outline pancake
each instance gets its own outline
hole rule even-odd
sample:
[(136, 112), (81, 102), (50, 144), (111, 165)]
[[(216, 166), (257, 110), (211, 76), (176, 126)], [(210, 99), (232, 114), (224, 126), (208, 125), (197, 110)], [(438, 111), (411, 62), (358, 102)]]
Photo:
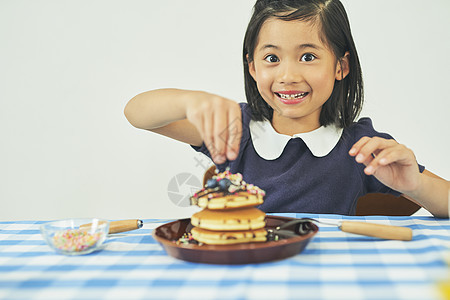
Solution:
[(244, 208), (229, 210), (215, 210), (205, 209), (192, 215), (191, 220), (192, 225), (201, 228), (209, 230), (224, 231), (247, 230), (257, 229), (265, 227), (265, 212), (253, 207), (251, 208)]
[(246, 191), (242, 191), (230, 195), (216, 194), (209, 198), (209, 194), (202, 196), (197, 199), (196, 205), (202, 208), (207, 208), (212, 210), (227, 209), (232, 209), (244, 207), (250, 207), (258, 205), (263, 203), (263, 196), (259, 194), (254, 194)]
[(213, 231), (195, 227), (191, 231), (192, 237), (199, 242), (207, 244), (218, 245), (223, 245), (244, 243), (253, 242), (262, 242), (266, 241), (267, 232), (264, 228), (254, 230), (242, 231)]
[(263, 203), (263, 197), (265, 196), (265, 192), (252, 184), (247, 184), (239, 173), (233, 174), (228, 170), (217, 174), (206, 181), (205, 187), (193, 195), (190, 199), (192, 205), (196, 205), (202, 208), (215, 209), (219, 210), (226, 209), (231, 209), (255, 206)]

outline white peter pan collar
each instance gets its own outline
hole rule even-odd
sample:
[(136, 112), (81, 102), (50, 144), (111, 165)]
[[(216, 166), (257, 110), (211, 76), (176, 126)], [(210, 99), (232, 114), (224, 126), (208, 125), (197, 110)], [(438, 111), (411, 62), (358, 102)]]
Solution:
[(268, 120), (262, 121), (255, 121), (251, 120), (249, 125), (251, 138), (255, 149), (259, 156), (267, 160), (273, 160), (280, 157), (289, 140), (293, 138), (301, 138), (314, 156), (319, 157), (323, 157), (331, 152), (338, 142), (344, 129), (339, 128), (334, 125), (322, 126), (317, 129), (310, 132), (296, 134), (292, 136), (287, 135), (276, 132)]

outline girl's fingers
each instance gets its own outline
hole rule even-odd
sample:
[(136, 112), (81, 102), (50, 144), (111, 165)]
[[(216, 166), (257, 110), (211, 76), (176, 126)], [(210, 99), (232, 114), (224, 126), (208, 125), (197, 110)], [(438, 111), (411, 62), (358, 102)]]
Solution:
[(201, 123), (200, 126), (201, 134), (203, 138), (203, 141), (208, 149), (212, 159), (216, 162), (216, 159), (218, 156), (216, 149), (216, 147), (214, 144), (214, 140), (215, 140), (213, 132), (214, 128), (213, 116), (208, 114), (204, 114), (200, 116)]
[(349, 153), (356, 161), (365, 164), (364, 173), (367, 175), (373, 175), (381, 182), (395, 190), (401, 191), (410, 190), (416, 187), (419, 183), (419, 169), (413, 152), (405, 146), (396, 142), (395, 140), (389, 140), (376, 137), (374, 138), (363, 138), (353, 145)]
[(389, 140), (377, 137), (370, 138), (366, 137), (363, 137), (355, 144), (349, 152), (350, 156), (355, 156), (356, 162), (363, 163), (371, 157), (373, 158), (386, 148), (394, 146), (399, 144), (394, 140)]
[(394, 140), (390, 139), (390, 140), (377, 137), (370, 138), (368, 137), (363, 137), (356, 143), (353, 146), (349, 152), (350, 155), (355, 157), (355, 159), (358, 163), (362, 163), (367, 166), (364, 171), (368, 175), (373, 175), (380, 164), (384, 166), (388, 164), (387, 161), (392, 162), (392, 156), (388, 159), (388, 154), (392, 152), (392, 148), (400, 145)]
[(228, 123), (227, 116), (219, 111), (219, 112), (214, 113), (213, 118), (213, 122), (214, 126), (212, 131), (214, 140), (214, 153), (213, 158), (216, 163), (220, 164), (226, 162), (226, 145), (228, 138), (228, 134), (227, 125)]
[(213, 115), (204, 114), (200, 117), (202, 121), (201, 126), (203, 140), (205, 145), (209, 151), (213, 160), (216, 161), (217, 153), (215, 145), (215, 139), (213, 133), (213, 127), (214, 129), (213, 120)]
[(225, 163), (227, 159), (232, 160), (236, 159), (239, 148), (242, 131), (241, 111), (238, 103), (221, 97), (209, 94), (205, 94), (206, 98), (199, 98), (189, 104), (186, 110), (187, 119), (196, 127), (202, 138), (205, 145), (209, 151), (213, 160), (217, 164)]
[(221, 109), (215, 112), (204, 115), (205, 120), (203, 123), (204, 141), (215, 163), (220, 164), (225, 163), (227, 159), (232, 160), (236, 159), (239, 149), (242, 130), (242, 126), (241, 115), (239, 106), (237, 106), (237, 110), (234, 108), (228, 109)]
[(359, 140), (353, 145), (349, 152), (350, 155), (352, 156), (356, 156), (359, 152), (362, 146), (367, 143), (370, 139), (369, 137), (363, 137)]
[(405, 145), (398, 144), (387, 148), (380, 152), (370, 164), (366, 167), (365, 172), (366, 174), (370, 175), (374, 174), (379, 167), (383, 167), (393, 163), (400, 163), (404, 165), (407, 165), (415, 162), (415, 158), (411, 151), (404, 146)]
[(375, 156), (369, 164), (367, 164), (365, 169), (364, 170), (365, 174), (369, 175), (373, 175), (380, 166), (384, 166), (388, 164), (387, 161), (387, 157), (390, 156), (392, 157), (392, 152), (393, 152), (392, 148), (386, 148)]
[(229, 160), (233, 160), (237, 158), (239, 150), (240, 143), (242, 131), (242, 125), (241, 112), (239, 107), (236, 109), (231, 109), (228, 114), (228, 130), (227, 150), (226, 155)]

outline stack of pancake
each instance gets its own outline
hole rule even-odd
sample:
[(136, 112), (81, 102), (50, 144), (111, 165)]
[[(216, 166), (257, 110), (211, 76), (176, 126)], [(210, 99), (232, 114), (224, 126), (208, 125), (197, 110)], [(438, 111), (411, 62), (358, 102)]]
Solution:
[(262, 241), (266, 241), (265, 218), (265, 213), (255, 207), (263, 202), (265, 192), (259, 188), (251, 184), (247, 184), (242, 178), (241, 173), (233, 174), (226, 170), (226, 171), (215, 175), (207, 181), (205, 187), (191, 197), (191, 204), (201, 207), (203, 210), (192, 215), (191, 220), (193, 227), (191, 231), (192, 237), (199, 242), (207, 244), (221, 245), (242, 243)]

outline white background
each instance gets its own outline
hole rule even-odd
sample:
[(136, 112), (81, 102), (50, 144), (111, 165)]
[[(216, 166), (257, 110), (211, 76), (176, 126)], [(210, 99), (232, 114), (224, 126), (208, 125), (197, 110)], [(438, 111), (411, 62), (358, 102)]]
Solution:
[[(192, 174), (191, 179), (201, 178), (209, 162), (186, 145), (152, 133), (133, 128), (124, 118), (123, 109), (128, 100), (137, 94), (150, 89), (169, 87), (206, 90), (241, 102), (245, 101), (243, 85), (241, 54), (243, 37), (254, 0), (132, 1), (0, 0), (0, 220), (55, 219), (70, 217), (101, 217), (111, 219), (134, 218), (172, 218), (190, 216), (195, 209), (174, 204), (168, 196), (169, 182), (179, 174)], [(450, 2), (446, 0), (421, 1), (417, 0), (345, 0), (346, 6), (362, 64), (365, 82), (366, 102), (362, 116), (371, 116), (377, 130), (388, 132), (398, 140), (414, 150), (419, 161), (431, 171), (445, 178), (450, 179), (449, 146), (449, 128), (450, 12)], [(177, 192), (181, 195), (190, 194), (190, 188), (186, 185)]]

